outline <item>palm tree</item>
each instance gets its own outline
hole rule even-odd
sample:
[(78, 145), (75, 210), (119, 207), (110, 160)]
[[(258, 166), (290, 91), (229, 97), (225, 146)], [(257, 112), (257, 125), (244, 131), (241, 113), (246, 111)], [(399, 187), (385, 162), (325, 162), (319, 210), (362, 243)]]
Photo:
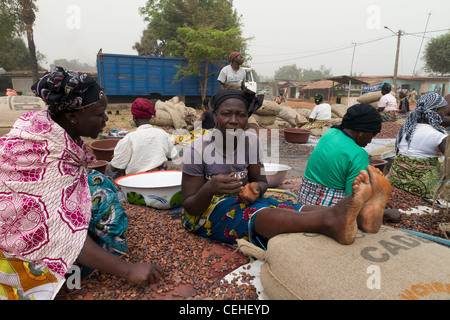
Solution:
[(21, 10), (23, 21), (25, 24), (25, 28), (27, 36), (29, 53), (30, 55), (30, 59), (33, 77), (34, 82), (37, 82), (39, 80), (38, 71), (38, 66), (36, 53), (36, 49), (34, 41), (33, 26), (36, 16), (35, 16), (33, 0), (19, 0), (20, 5), (22, 6), (22, 10)]

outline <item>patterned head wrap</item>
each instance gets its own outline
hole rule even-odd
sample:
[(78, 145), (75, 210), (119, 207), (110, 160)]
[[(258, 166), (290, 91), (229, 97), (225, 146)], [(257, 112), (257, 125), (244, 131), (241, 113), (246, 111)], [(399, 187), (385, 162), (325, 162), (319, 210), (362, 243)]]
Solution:
[(236, 99), (240, 100), (244, 102), (248, 110), (249, 116), (255, 111), (259, 109), (262, 105), (264, 100), (264, 95), (257, 95), (252, 91), (247, 89), (246, 91), (234, 89), (225, 89), (227, 90), (222, 90), (217, 93), (211, 98), (209, 103), (209, 107), (211, 111), (216, 112), (219, 106), (225, 101), (229, 99)]
[(324, 97), (323, 94), (319, 93), (318, 93), (314, 95), (314, 102), (317, 103), (321, 101), (323, 101)]
[(333, 127), (341, 130), (346, 129), (351, 129), (357, 131), (375, 133), (380, 133), (382, 126), (382, 119), (380, 113), (374, 107), (369, 104), (357, 104), (348, 108), (346, 113), (344, 116), (341, 124), (333, 126)]
[(41, 98), (47, 104), (49, 112), (52, 114), (77, 111), (90, 106), (99, 101), (105, 94), (95, 80), (90, 75), (71, 71), (67, 71), (61, 67), (54, 67), (37, 82), (31, 88), (35, 95)]
[(409, 146), (412, 137), (414, 133), (419, 120), (423, 119), (434, 128), (442, 133), (446, 133), (444, 129), (440, 126), (442, 119), (439, 115), (435, 110), (447, 105), (447, 101), (443, 97), (437, 93), (431, 92), (432, 93), (427, 93), (420, 97), (417, 102), (416, 108), (413, 109), (410, 114), (405, 121), (399, 132), (397, 136), (396, 143), (396, 148), (401, 141), (404, 136)]
[(239, 52), (232, 52), (229, 57), (229, 62), (233, 62), (236, 57), (242, 53)]
[(143, 119), (149, 119), (156, 115), (156, 110), (153, 104), (150, 100), (143, 98), (137, 98), (132, 104), (131, 108), (131, 112), (133, 116), (133, 117)]

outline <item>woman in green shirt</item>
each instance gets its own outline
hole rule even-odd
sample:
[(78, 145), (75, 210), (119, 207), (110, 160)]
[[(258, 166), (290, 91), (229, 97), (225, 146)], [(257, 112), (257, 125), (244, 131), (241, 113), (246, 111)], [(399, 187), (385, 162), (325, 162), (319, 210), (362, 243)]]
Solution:
[[(303, 204), (312, 205), (333, 206), (351, 192), (352, 183), (356, 176), (369, 165), (369, 155), (364, 149), (381, 130), (382, 120), (378, 111), (372, 106), (368, 104), (358, 104), (349, 108), (343, 118), (342, 123), (329, 129), (322, 137), (309, 158), (299, 191), (299, 202)], [(386, 218), (398, 218), (399, 214), (397, 210), (385, 212)]]

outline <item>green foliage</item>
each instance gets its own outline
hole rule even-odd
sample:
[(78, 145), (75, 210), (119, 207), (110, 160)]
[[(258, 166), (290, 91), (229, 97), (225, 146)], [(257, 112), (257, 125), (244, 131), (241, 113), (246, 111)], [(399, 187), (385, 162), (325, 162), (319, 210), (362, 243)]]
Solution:
[(190, 28), (179, 28), (178, 31), (179, 40), (171, 42), (175, 54), (181, 55), (188, 60), (188, 66), (179, 66), (179, 70), (175, 78), (179, 80), (186, 76), (200, 76), (205, 80), (201, 84), (202, 98), (205, 98), (208, 77), (212, 74), (208, 67), (208, 63), (219, 63), (224, 60), (226, 61), (230, 53), (234, 51), (240, 51), (240, 48), (244, 47), (247, 40), (241, 37), (239, 30), (235, 28), (225, 31), (217, 30), (211, 27), (204, 27), (197, 30)]
[(275, 73), (275, 79), (284, 80), (301, 81), (305, 81), (305, 82), (313, 80), (332, 76), (331, 69), (327, 69), (323, 64), (319, 70), (314, 70), (310, 68), (308, 69), (304, 69), (299, 67), (295, 64), (291, 65), (283, 66), (278, 69)]
[(423, 58), (425, 61), (425, 71), (434, 73), (442, 75), (450, 74), (450, 32), (448, 33), (434, 38), (427, 43), (425, 50), (425, 54)]
[(25, 30), (25, 26), (22, 19), (21, 12), (22, 9), (18, 1), (12, 0), (2, 0), (0, 3), (0, 43), (3, 43), (3, 41), (8, 40), (21, 35)]
[(29, 56), (29, 52), (24, 42), (21, 38), (13, 38), (8, 40), (0, 41), (0, 67), (3, 67), (7, 72), (13, 71), (31, 70), (31, 65)]
[(59, 66), (64, 68), (68, 70), (79, 71), (94, 71), (96, 70), (96, 66), (90, 65), (86, 63), (82, 63), (77, 59), (68, 60), (66, 59), (56, 59), (50, 66), (50, 67)]
[(140, 8), (140, 12), (148, 24), (148, 28), (144, 31), (140, 42), (135, 44), (133, 49), (137, 50), (139, 55), (151, 55), (169, 57), (182, 57), (179, 51), (179, 46), (177, 45), (178, 33), (178, 28), (187, 28), (198, 29), (208, 27), (212, 27), (217, 30), (225, 31), (234, 28), (241, 29), (240, 17), (232, 6), (232, 1), (222, 0), (147, 0), (146, 5), (142, 8)]

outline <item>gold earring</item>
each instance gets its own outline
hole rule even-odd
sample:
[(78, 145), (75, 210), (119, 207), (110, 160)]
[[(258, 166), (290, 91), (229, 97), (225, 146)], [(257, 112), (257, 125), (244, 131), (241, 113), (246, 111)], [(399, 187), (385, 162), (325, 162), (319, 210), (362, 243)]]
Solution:
[(362, 132), (360, 132), (359, 136), (361, 137), (362, 136)]

